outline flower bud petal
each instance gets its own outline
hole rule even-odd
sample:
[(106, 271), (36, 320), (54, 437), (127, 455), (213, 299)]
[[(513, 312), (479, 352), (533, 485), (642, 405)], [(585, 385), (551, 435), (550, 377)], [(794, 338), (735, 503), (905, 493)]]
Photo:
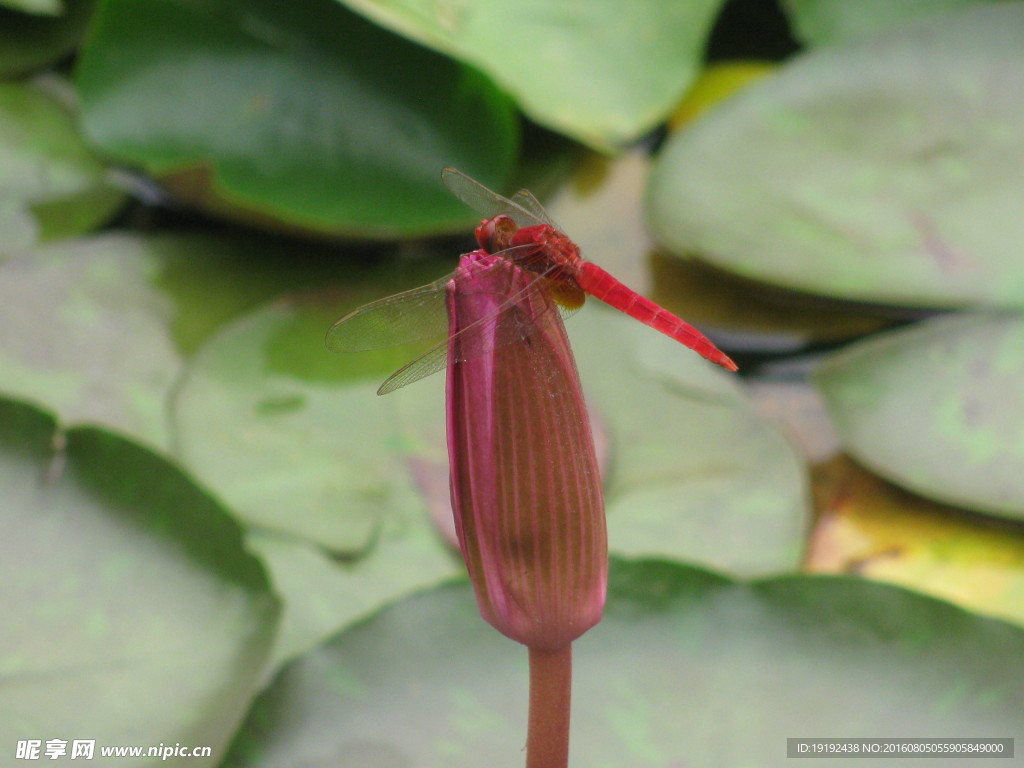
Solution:
[[(450, 333), (447, 391), (447, 419), (452, 501), (459, 541), (483, 617), (502, 633), (533, 648), (556, 648), (568, 644), (600, 620), (605, 598), (607, 574), (607, 542), (601, 484), (590, 426), (576, 368), (560, 315), (543, 284), (523, 292), (537, 277), (504, 258), (478, 251), (465, 255), (448, 286)], [(455, 335), (475, 322), (478, 333)], [(495, 314), (514, 295), (515, 300)]]

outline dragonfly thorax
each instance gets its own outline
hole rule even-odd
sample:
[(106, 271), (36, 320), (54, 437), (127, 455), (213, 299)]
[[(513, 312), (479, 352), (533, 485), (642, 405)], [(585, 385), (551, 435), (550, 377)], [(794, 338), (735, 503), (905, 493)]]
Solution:
[[(568, 276), (574, 275), (580, 260), (579, 248), (563, 233), (548, 225), (535, 225), (520, 228), (509, 216), (499, 215), (482, 222), (475, 232), (478, 245), (487, 252), (493, 254), (513, 248), (520, 252), (512, 258), (523, 267), (541, 273), (553, 271)], [(531, 250), (526, 246), (535, 246), (537, 250)]]
[(515, 232), (511, 239), (511, 246), (532, 244), (538, 246), (539, 250), (550, 264), (571, 270), (575, 268), (580, 259), (580, 252), (578, 246), (563, 233), (547, 225), (537, 225), (522, 228)]

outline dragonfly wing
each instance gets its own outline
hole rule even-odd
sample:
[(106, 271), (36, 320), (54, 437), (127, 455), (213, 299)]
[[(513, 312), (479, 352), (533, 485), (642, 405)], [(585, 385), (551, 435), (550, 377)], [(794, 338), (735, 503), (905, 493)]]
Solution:
[(532, 214), (541, 223), (546, 224), (559, 231), (563, 230), (554, 222), (540, 203), (532, 193), (526, 189), (521, 189), (512, 195), (511, 201)]
[(407, 363), (388, 377), (377, 390), (378, 396), (387, 394), (432, 374), (447, 366), (448, 358), (448, 341), (446, 340), (433, 347), (422, 355)]
[[(476, 321), (459, 332), (456, 344), (452, 338), (447, 338), (397, 370), (386, 379), (377, 391), (378, 396), (387, 394), (441, 370), (451, 363), (471, 360), (480, 357), (506, 345), (523, 341), (535, 332), (537, 325), (554, 304), (554, 301), (532, 302), (532, 312), (526, 313), (519, 306), (527, 292), (546, 289), (541, 286), (542, 278), (538, 279), (503, 303), (495, 313)], [(457, 357), (453, 359), (450, 352), (454, 348), (458, 349)]]
[(498, 215), (508, 215), (519, 227), (547, 224), (546, 216), (540, 217), (517, 202), (500, 195), (458, 170), (447, 166), (442, 171), (442, 180), (447, 189), (468, 206), (488, 219)]
[(450, 279), (450, 275), (432, 283), (361, 306), (338, 319), (328, 330), (325, 341), (328, 348), (335, 352), (355, 352), (397, 346), (410, 342), (442, 338), (447, 334), (448, 322), (445, 304), (445, 287)]
[[(477, 320), (459, 331), (456, 344), (451, 337), (445, 338), (424, 353), (395, 371), (378, 389), (378, 395), (387, 394), (434, 373), (452, 363), (475, 359), (506, 345), (523, 341), (533, 333), (545, 314), (557, 305), (555, 301), (531, 299), (527, 295), (535, 291), (550, 291), (545, 275), (538, 275), (530, 283), (508, 298), (492, 313)], [(452, 348), (458, 349), (458, 356), (453, 360), (449, 354)], [(560, 307), (564, 316), (571, 315), (574, 310)], [(506, 269), (508, 264), (497, 264), (496, 269)], [(528, 305), (528, 311), (524, 311), (523, 305)]]

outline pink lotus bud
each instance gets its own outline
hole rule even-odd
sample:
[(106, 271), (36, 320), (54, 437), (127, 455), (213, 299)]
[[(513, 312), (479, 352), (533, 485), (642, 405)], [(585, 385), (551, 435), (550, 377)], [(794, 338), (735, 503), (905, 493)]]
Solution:
[[(590, 425), (574, 361), (562, 321), (547, 289), (522, 291), (537, 277), (502, 257), (476, 251), (464, 256), (447, 288), (450, 331), (447, 391), (447, 422), (452, 502), (459, 541), (483, 617), (502, 633), (530, 647), (554, 649), (565, 646), (600, 620), (605, 599), (607, 572), (607, 543), (601, 484)], [(454, 335), (479, 322), (469, 334)], [(515, 297), (499, 314), (494, 312)]]

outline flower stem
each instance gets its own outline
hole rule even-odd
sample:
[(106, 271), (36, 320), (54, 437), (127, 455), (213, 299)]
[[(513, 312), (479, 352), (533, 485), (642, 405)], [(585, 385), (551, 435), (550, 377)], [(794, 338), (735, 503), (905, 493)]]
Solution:
[(571, 643), (557, 649), (529, 649), (530, 686), (526, 768), (566, 768), (568, 763), (571, 687), (572, 666)]

